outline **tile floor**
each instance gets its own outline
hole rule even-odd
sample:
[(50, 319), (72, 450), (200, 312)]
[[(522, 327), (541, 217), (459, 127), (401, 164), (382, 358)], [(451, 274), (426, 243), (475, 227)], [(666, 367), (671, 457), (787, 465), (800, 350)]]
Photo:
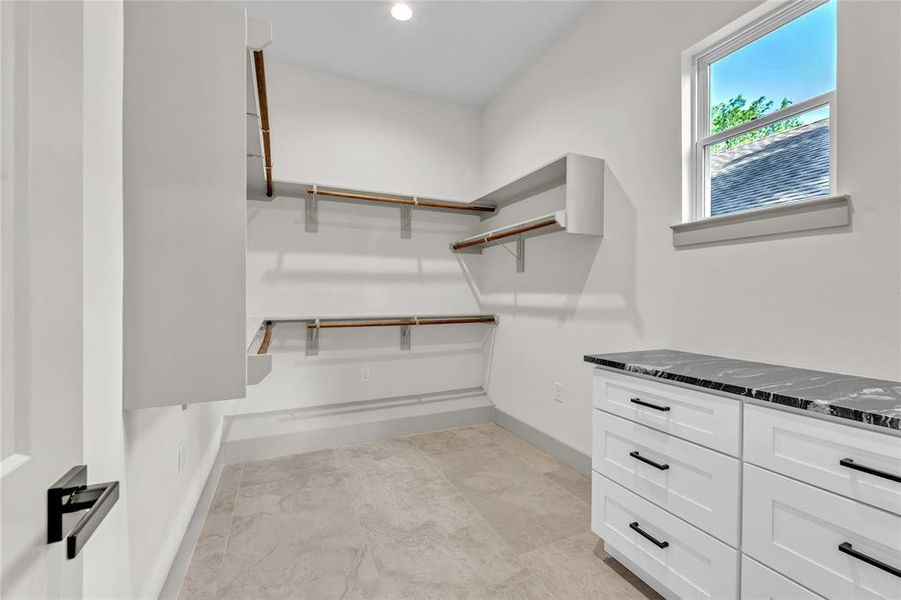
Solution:
[(182, 587), (180, 600), (227, 598), (378, 599), (604, 599), (658, 598), (655, 593), (606, 554), (598, 538), (590, 531), (590, 480), (495, 424), (484, 424), (225, 467)]

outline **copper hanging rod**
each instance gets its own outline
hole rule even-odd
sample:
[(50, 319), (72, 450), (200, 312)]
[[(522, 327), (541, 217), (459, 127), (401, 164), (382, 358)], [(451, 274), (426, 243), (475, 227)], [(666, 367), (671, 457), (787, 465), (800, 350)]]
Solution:
[(492, 206), (435, 200), (415, 199), (398, 197), (393, 197), (325, 189), (309, 187), (307, 193), (316, 195), (383, 203), (430, 208), (456, 210), (468, 212), (494, 212), (496, 208)]
[(454, 243), (451, 248), (454, 250), (459, 250), (522, 234), (545, 227), (556, 224), (557, 222), (555, 217), (549, 217), (540, 221), (527, 224), (517, 227), (486, 234), (477, 238)]
[(263, 51), (257, 50), (253, 52), (260, 117), (260, 128), (263, 139), (266, 186), (266, 193), (267, 197), (272, 197), (273, 193), (273, 186), (271, 152), (270, 127), (269, 123), (268, 102)]
[(274, 326), (272, 321), (266, 321), (264, 335), (260, 346), (258, 350), (257, 354), (267, 354), (271, 342), (273, 326)]
[(475, 316), (473, 317), (448, 317), (389, 319), (355, 320), (340, 320), (332, 321), (308, 322), (305, 327), (312, 329), (318, 328), (322, 329), (329, 328), (353, 328), (431, 325), (479, 323), (492, 323), (497, 321), (495, 316)]

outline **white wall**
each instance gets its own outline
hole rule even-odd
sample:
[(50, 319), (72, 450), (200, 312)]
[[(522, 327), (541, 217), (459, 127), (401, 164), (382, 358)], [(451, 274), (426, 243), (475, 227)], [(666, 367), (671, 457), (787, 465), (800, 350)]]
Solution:
[[(304, 232), (304, 201), (281, 197), (272, 202), (249, 202), (248, 219), (247, 299), (249, 317), (438, 314), (480, 312), (470, 275), (448, 248), (450, 242), (465, 236), (478, 221), (476, 217), (416, 210), (413, 215), (412, 239), (400, 239), (399, 208), (319, 201), (319, 233)], [(479, 112), (473, 108), (367, 84), (296, 66), (266, 61), (275, 179), (460, 200), (473, 199), (478, 181)], [(260, 385), (250, 387), (241, 411), (252, 412), (418, 394), (478, 386), (482, 383), (482, 343), (492, 329), (482, 325), (414, 328), (411, 352), (399, 351), (399, 329), (322, 331), (319, 357), (306, 357), (303, 325), (277, 325), (272, 346), (273, 370)], [(371, 369), (371, 382), (363, 383), (360, 373), (363, 366)]]
[[(851, 195), (854, 213), (851, 230), (820, 232), (675, 251), (669, 226), (681, 220), (680, 93), (680, 53), (752, 7), (754, 3), (720, 2), (602, 2), (484, 108), (482, 139), (482, 189), (487, 190), (569, 150), (606, 158), (618, 189), (605, 204), (605, 237), (600, 244), (555, 235), (527, 244), (527, 272), (514, 276), (508, 255), (499, 249), (486, 251), (479, 285), (488, 309), (502, 315), (493, 352), (489, 396), (499, 408), (586, 453), (590, 450), (590, 376), (582, 354), (661, 347), (897, 379), (899, 375), (899, 116), (899, 3), (841, 2), (838, 11), (837, 190)], [(554, 381), (564, 383), (564, 404), (553, 403)]]
[[(123, 140), (123, 4), (119, 2), (86, 2), (84, 6), (84, 286), (84, 458), (91, 482), (120, 480), (121, 497), (82, 552), (85, 598), (157, 598), (219, 448), (223, 416), (230, 411), (233, 401), (190, 406), (184, 411), (180, 406), (122, 411), (123, 223), (122, 156)], [(178, 473), (178, 448), (184, 450), (184, 470)]]

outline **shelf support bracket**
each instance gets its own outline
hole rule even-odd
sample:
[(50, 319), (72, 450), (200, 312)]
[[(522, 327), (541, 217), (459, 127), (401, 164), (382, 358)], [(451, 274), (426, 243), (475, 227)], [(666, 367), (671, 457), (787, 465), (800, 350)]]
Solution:
[(401, 239), (411, 239), (412, 227), (412, 206), (408, 205), (400, 207), (400, 235)]
[(318, 196), (318, 185), (313, 185), (312, 197), (308, 196), (305, 200), (305, 231), (309, 233), (314, 233), (318, 231), (318, 205), (319, 201)]
[(518, 236), (516, 242), (516, 272), (520, 273), (524, 272), (525, 268), (525, 240), (522, 236)]
[(311, 327), (307, 323), (306, 332), (306, 355), (311, 356), (319, 355), (319, 345), (320, 323), (319, 318), (314, 320), (315, 327)]
[(402, 325), (400, 328), (400, 350), (410, 350), (411, 346), (411, 331), (409, 325)]

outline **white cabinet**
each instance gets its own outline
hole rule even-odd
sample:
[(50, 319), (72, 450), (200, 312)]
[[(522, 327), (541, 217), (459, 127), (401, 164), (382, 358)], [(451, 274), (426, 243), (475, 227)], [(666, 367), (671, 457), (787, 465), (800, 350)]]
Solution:
[(592, 530), (604, 539), (605, 549), (664, 595), (680, 598), (741, 598), (750, 600), (901, 599), (901, 436), (886, 432), (755, 404), (742, 398), (714, 395), (699, 389), (655, 381), (620, 371), (594, 370), (592, 477)]
[(734, 598), (737, 594), (738, 552), (733, 549), (620, 486), (595, 473), (592, 479), (592, 530), (620, 553), (675, 595), (685, 598)]
[(594, 410), (593, 463), (594, 470), (731, 545), (737, 548), (739, 537), (739, 484), (741, 468), (738, 460), (599, 410)]
[[(901, 599), (901, 521), (901, 517), (746, 464), (744, 470), (743, 527), (743, 551), (820, 594), (833, 598), (872, 598)], [(873, 565), (872, 560), (882, 563), (886, 568)], [(892, 574), (887, 569), (895, 569), (898, 573)]]

